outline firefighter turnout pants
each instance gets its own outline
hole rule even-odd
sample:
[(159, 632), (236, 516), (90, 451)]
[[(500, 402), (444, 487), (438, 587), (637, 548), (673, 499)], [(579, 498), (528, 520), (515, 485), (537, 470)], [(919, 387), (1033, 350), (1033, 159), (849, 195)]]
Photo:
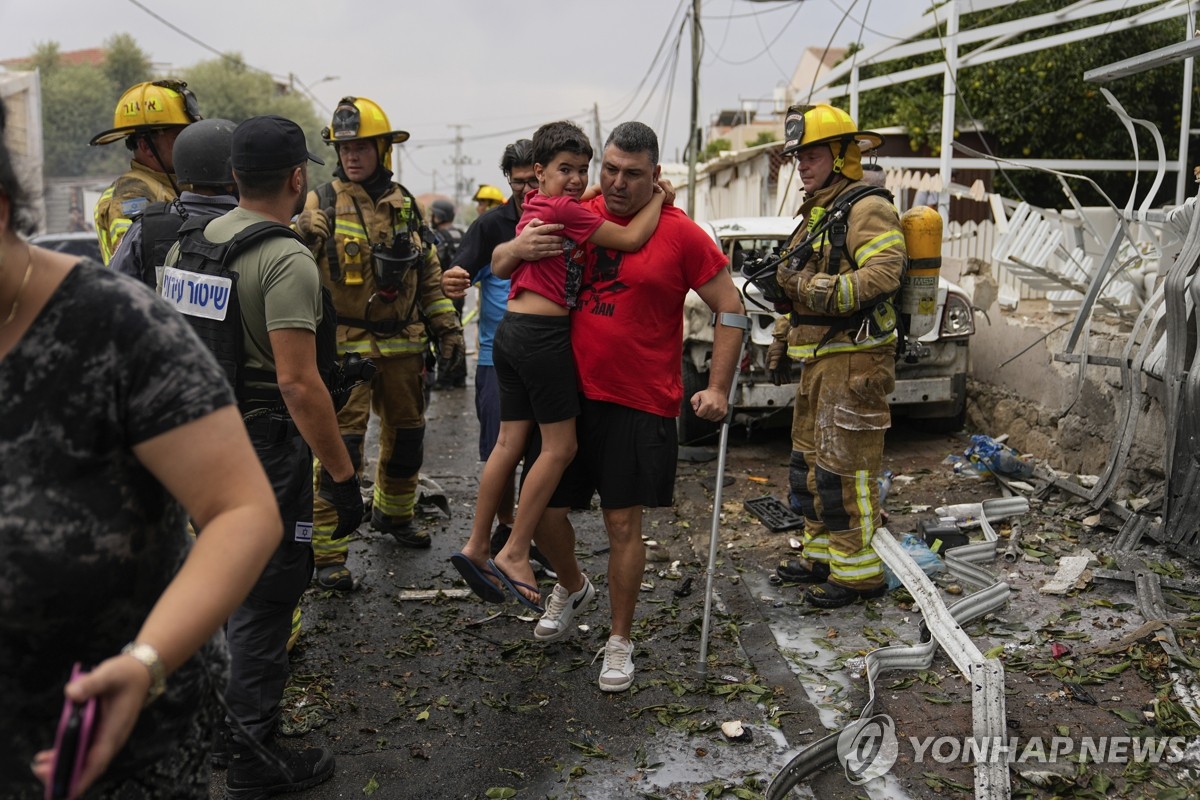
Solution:
[[(423, 443), (425, 430), (424, 367), (423, 352), (375, 359), (377, 370), (371, 381), (357, 386), (338, 415), (339, 428), (357, 471), (361, 469), (364, 444), (370, 413), (373, 409), (380, 421), (380, 449), (373, 491), (373, 515), (398, 525), (410, 522), (414, 516), (419, 473), (423, 460)], [(331, 479), (316, 461), (314, 472), (315, 490), (313, 545), (317, 567), (345, 564), (350, 537), (334, 541), (329, 536), (337, 527), (337, 516), (322, 483)]]
[(879, 495), (885, 432), (891, 423), (887, 397), (895, 388), (894, 357), (891, 347), (874, 350), (833, 354), (806, 361), (795, 401), (789, 479), (791, 508), (805, 518), (803, 557), (829, 565), (831, 583), (862, 591), (881, 587), (884, 581), (882, 563), (870, 544), (881, 519)]

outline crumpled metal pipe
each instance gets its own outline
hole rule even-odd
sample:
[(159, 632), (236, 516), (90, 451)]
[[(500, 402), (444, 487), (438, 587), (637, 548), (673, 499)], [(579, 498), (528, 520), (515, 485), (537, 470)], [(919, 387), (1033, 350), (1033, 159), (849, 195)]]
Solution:
[[(885, 527), (878, 529), (872, 541), (876, 551), (921, 607), (920, 644), (887, 646), (867, 653), (864, 667), (868, 682), (868, 700), (857, 720), (802, 749), (774, 776), (765, 793), (767, 800), (783, 800), (801, 781), (828, 765), (838, 761), (838, 742), (843, 732), (866, 721), (873, 715), (878, 675), (889, 669), (928, 670), (940, 644), (973, 686), (973, 735), (978, 739), (1003, 737), (1005, 730), (1003, 666), (997, 659), (986, 659), (962, 629), (964, 624), (1006, 605), (1011, 588), (978, 564), (995, 558), (995, 539), (948, 550), (945, 561), (951, 574), (979, 590), (946, 607), (937, 589)], [(975, 776), (975, 796), (981, 800), (1002, 800), (1011, 794), (1007, 763), (976, 763)]]

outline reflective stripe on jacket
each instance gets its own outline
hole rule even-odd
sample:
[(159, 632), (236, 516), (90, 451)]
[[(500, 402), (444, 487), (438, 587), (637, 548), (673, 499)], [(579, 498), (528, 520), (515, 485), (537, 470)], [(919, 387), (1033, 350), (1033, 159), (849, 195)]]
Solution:
[(177, 196), (169, 176), (134, 161), (130, 163), (130, 169), (103, 192), (94, 209), (94, 223), (103, 262), (107, 266), (130, 225), (132, 217), (139, 213), (150, 203), (171, 201)]
[[(375, 202), (358, 183), (333, 179), (332, 184), (336, 201), (333, 231), (339, 264), (331, 268), (327, 247), (321, 245), (315, 252), (323, 282), (330, 290), (339, 318), (380, 322), (377, 334), (354, 324), (338, 324), (339, 353), (353, 352), (370, 357), (383, 357), (424, 352), (430, 334), (437, 336), (448, 330), (459, 330), (455, 309), (441, 288), (441, 269), (434, 246), (423, 243), (417, 234), (409, 232), (409, 217), (418, 213), (409, 194), (397, 183)], [(376, 245), (391, 246), (397, 236), (411, 236), (413, 245), (421, 255), (403, 278), (395, 300), (386, 304), (378, 298), (371, 248)], [(306, 209), (320, 209), (319, 193), (313, 189), (306, 199)]]
[[(834, 289), (832, 310), (810, 308), (802, 301), (793, 300), (794, 312), (804, 317), (827, 316), (834, 325), (838, 320), (872, 308), (883, 298), (893, 297), (899, 289), (906, 262), (906, 249), (897, 211), (883, 196), (867, 196), (854, 203), (849, 214), (845, 247), (854, 260), (842, 253)], [(861, 325), (835, 333), (822, 344), (829, 331), (829, 326), (803, 323), (788, 329), (788, 356), (796, 361), (825, 355), (893, 346), (898, 337), (894, 329), (885, 333), (873, 334)], [(824, 216), (826, 208), (839, 196), (863, 183), (843, 178), (816, 192), (801, 205), (800, 214), (813, 226)], [(832, 247), (827, 230), (817, 241), (806, 269), (827, 272)], [(789, 249), (805, 235), (805, 226), (797, 229), (788, 242)]]

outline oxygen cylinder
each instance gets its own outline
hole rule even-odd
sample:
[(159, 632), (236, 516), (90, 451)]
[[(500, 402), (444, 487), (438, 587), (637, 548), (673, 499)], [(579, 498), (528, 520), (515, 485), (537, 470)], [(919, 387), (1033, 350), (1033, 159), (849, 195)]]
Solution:
[(937, 323), (937, 305), (939, 274), (941, 266), (942, 218), (936, 209), (926, 206), (917, 206), (905, 212), (900, 219), (908, 256), (908, 265), (902, 285), (898, 310), (902, 317), (907, 337), (914, 340), (933, 330)]

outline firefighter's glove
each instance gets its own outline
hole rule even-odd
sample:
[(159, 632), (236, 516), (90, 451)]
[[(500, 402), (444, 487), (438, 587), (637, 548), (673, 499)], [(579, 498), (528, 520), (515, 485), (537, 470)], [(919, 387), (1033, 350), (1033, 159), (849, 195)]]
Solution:
[(442, 334), (438, 342), (438, 354), (439, 370), (444, 370), (443, 374), (450, 375), (461, 373), (465, 374), (466, 350), (463, 334), (458, 330), (448, 330)]
[(785, 264), (781, 264), (776, 273), (776, 280), (786, 296), (790, 299), (796, 301), (802, 301), (803, 297), (801, 293), (802, 287), (816, 272), (811, 269), (792, 270)]
[(766, 365), (767, 375), (773, 385), (777, 386), (792, 383), (791, 368), (791, 361), (787, 354), (787, 341), (774, 338), (768, 348), (766, 356)]
[(835, 305), (834, 301), (838, 286), (838, 280), (837, 276), (822, 273), (814, 275), (800, 287), (800, 298), (811, 310), (818, 311), (832, 312)]
[(336, 540), (344, 538), (357, 530), (364, 517), (364, 503), (357, 474), (353, 474), (348, 480), (341, 482), (330, 481), (330, 495), (337, 514), (338, 521), (336, 529), (331, 533), (331, 539)]
[(313, 245), (323, 243), (330, 235), (330, 223), (325, 213), (318, 209), (306, 209), (297, 216), (296, 223), (296, 230), (308, 244)]

